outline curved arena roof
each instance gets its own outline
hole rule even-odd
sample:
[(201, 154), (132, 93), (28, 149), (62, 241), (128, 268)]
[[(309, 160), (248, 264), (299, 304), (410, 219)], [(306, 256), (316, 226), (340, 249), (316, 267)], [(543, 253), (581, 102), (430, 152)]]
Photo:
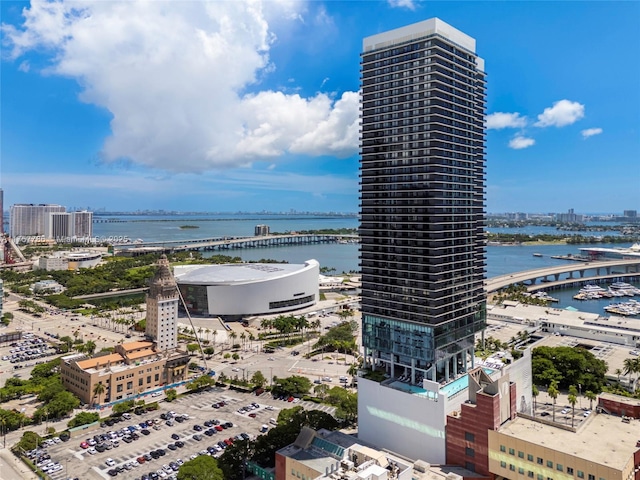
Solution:
[(174, 275), (178, 284), (207, 285), (229, 285), (261, 282), (291, 276), (320, 265), (316, 260), (312, 259), (302, 264), (277, 264), (249, 263), (214, 265), (198, 265), (178, 266), (174, 267)]

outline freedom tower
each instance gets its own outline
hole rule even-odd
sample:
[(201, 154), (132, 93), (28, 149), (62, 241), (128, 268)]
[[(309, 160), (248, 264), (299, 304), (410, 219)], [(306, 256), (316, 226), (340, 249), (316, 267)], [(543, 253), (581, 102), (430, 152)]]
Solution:
[[(365, 38), (361, 58), (361, 142), (360, 185), (362, 301), (362, 341), (366, 368), (385, 372), (388, 378), (380, 386), (411, 393), (447, 383), (473, 367), (474, 335), (485, 328), (485, 297), (483, 284), (485, 276), (485, 77), (483, 60), (476, 55), (474, 39), (435, 17), (428, 20)], [(371, 422), (386, 421), (425, 433), (424, 423), (410, 417), (411, 406), (403, 404), (402, 399), (389, 399), (383, 412), (372, 404), (372, 395), (379, 399), (385, 392), (371, 391), (366, 396), (359, 387), (359, 428), (365, 439), (379, 444), (382, 430)], [(443, 435), (438, 425), (428, 427), (430, 439)], [(431, 397), (438, 399), (437, 387)]]

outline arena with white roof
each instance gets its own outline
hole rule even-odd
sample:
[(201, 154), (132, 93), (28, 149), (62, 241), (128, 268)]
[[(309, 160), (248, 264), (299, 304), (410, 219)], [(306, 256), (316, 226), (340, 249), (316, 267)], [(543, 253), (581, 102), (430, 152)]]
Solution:
[(248, 263), (216, 265), (197, 265), (175, 266), (174, 273), (180, 291), (191, 314), (206, 316), (218, 316), (229, 318), (285, 312), (313, 306), (319, 300), (319, 263), (315, 260), (309, 260), (302, 264), (278, 264)]

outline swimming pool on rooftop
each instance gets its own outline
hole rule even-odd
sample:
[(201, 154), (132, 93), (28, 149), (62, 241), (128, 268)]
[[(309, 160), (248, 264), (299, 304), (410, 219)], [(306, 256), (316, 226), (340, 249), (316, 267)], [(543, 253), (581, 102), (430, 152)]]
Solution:
[[(468, 388), (468, 374), (466, 374), (447, 384), (440, 387), (440, 391), (447, 394), (449, 398), (458, 393)], [(428, 397), (431, 392), (419, 386), (405, 383), (398, 381), (394, 381), (388, 386), (413, 394)], [(483, 367), (483, 371), (488, 375), (492, 375), (496, 370), (487, 367)]]

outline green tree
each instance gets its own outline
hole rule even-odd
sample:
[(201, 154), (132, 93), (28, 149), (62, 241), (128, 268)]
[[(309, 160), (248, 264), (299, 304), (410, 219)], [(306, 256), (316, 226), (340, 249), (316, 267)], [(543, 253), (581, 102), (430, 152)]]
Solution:
[(258, 387), (262, 387), (266, 384), (267, 380), (264, 376), (261, 371), (257, 370), (252, 376), (251, 379), (251, 383)]
[(273, 392), (279, 395), (283, 395), (302, 396), (308, 394), (312, 384), (310, 380), (306, 377), (293, 375), (292, 377), (274, 379)]
[(537, 408), (537, 397), (539, 394), (540, 393), (538, 387), (534, 384), (532, 387), (532, 393), (534, 404), (534, 409), (533, 411), (535, 417), (535, 412)]
[(123, 413), (131, 411), (134, 407), (134, 400), (125, 400), (114, 405), (112, 410), (114, 414), (119, 415)]
[(550, 385), (547, 391), (548, 395), (553, 399), (553, 409), (552, 411), (553, 415), (552, 419), (555, 424), (555, 407), (557, 398), (559, 394), (559, 390), (558, 390), (556, 382), (555, 381), (550, 384)]
[(218, 462), (213, 458), (207, 455), (200, 455), (194, 459), (186, 462), (179, 468), (177, 478), (179, 480), (224, 480), (223, 471), (218, 466)]
[(575, 411), (575, 405), (577, 402), (577, 398), (575, 394), (571, 393), (568, 396), (568, 400), (572, 407), (572, 428), (574, 427)]
[(97, 403), (101, 405), (102, 395), (104, 394), (105, 390), (105, 386), (100, 382), (100, 383), (95, 384), (93, 388), (93, 392), (94, 398), (97, 398)]
[(199, 346), (198, 343), (189, 343), (191, 344), (187, 344), (186, 348), (190, 355), (194, 355), (197, 350), (199, 350)]
[(187, 384), (187, 389), (190, 391), (197, 391), (215, 385), (215, 380), (208, 375), (201, 375), (192, 381)]
[(96, 347), (96, 343), (94, 341), (90, 340), (86, 342), (84, 346), (84, 350), (87, 354), (91, 356), (95, 351)]
[(23, 433), (21, 440), (15, 445), (24, 451), (32, 450), (36, 448), (42, 444), (42, 438), (36, 433), (32, 431), (27, 431)]
[(589, 390), (588, 389), (585, 393), (585, 397), (590, 401), (590, 410), (593, 410), (593, 401), (597, 399), (597, 395), (593, 392)]
[(607, 363), (597, 358), (589, 351), (583, 348), (559, 346), (560, 347), (538, 347), (532, 350), (532, 364), (533, 380), (536, 385), (549, 385), (552, 381), (556, 381), (559, 389), (567, 389), (572, 385), (581, 384), (583, 389), (595, 392), (601, 392), (606, 380), (605, 376), (607, 369)]
[(173, 388), (172, 388), (165, 391), (165, 397), (167, 401), (167, 402), (171, 402), (175, 400), (177, 397), (177, 393), (175, 389)]
[(215, 351), (213, 347), (207, 347), (202, 351), (209, 357), (211, 357), (215, 352)]
[(93, 412), (81, 412), (72, 419), (67, 423), (67, 427), (71, 428), (92, 423), (100, 420), (99, 413)]

